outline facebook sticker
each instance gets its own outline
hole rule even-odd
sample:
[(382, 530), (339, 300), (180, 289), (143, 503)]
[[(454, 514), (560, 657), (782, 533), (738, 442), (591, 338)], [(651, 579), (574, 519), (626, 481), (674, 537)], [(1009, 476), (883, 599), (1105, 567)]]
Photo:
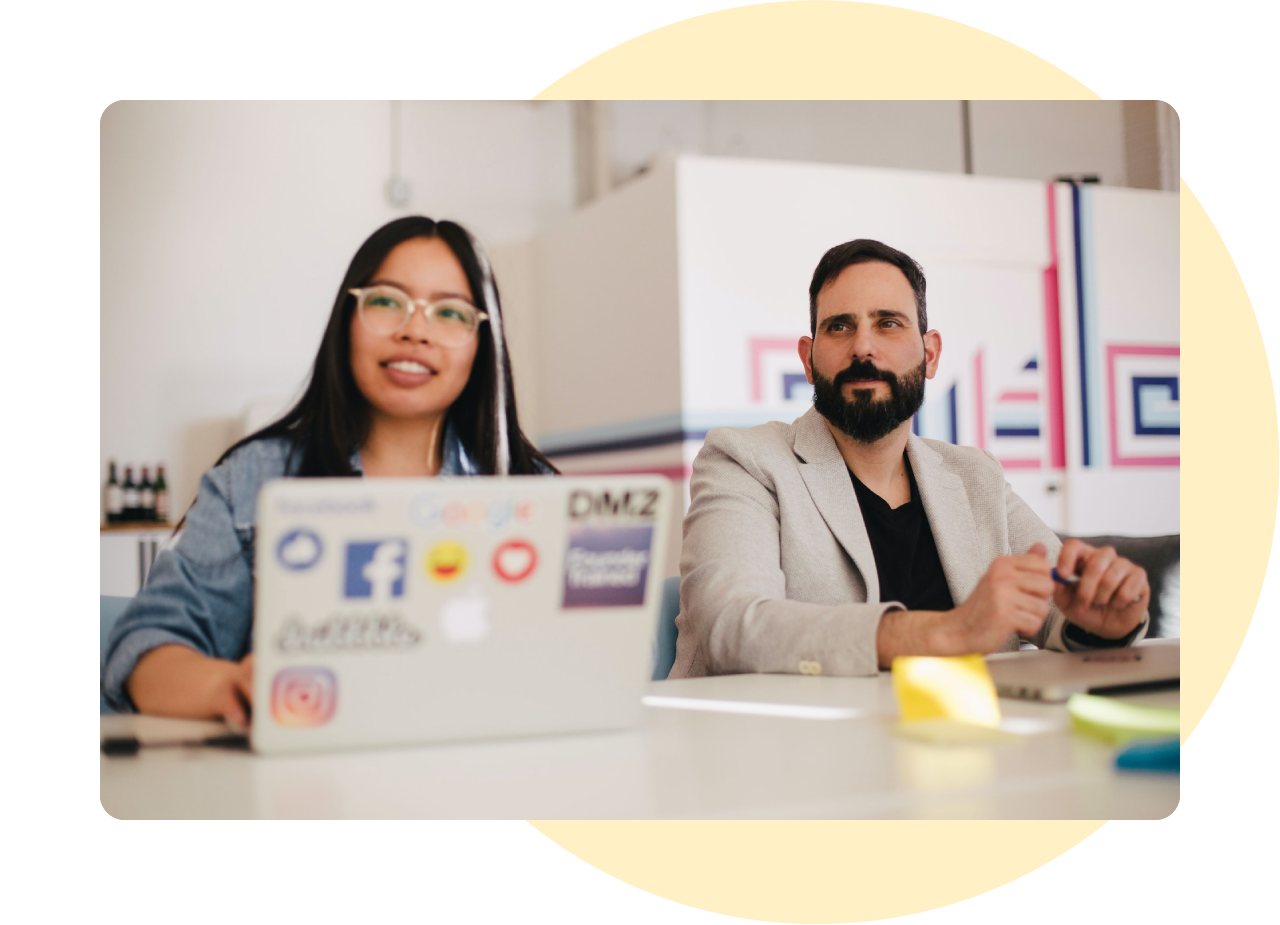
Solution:
[(348, 598), (367, 598), (375, 602), (386, 601), (403, 596), (407, 553), (407, 542), (403, 539), (389, 539), (378, 541), (349, 543), (347, 547), (344, 595)]

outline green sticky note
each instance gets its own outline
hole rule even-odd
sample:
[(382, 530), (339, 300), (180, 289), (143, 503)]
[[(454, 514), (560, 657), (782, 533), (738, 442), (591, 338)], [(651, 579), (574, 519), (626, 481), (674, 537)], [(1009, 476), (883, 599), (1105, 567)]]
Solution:
[(1178, 737), (1180, 730), (1180, 713), (1178, 707), (1160, 707), (1132, 704), (1114, 698), (1074, 693), (1067, 701), (1067, 707), (1074, 729), (1103, 739), (1115, 745), (1121, 745), (1133, 739)]

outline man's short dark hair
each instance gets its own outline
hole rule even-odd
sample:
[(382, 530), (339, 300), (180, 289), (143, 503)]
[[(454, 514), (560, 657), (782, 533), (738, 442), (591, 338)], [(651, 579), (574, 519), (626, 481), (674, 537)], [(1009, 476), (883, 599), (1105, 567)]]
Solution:
[(927, 330), (926, 297), (926, 284), (922, 267), (911, 257), (879, 241), (871, 239), (856, 239), (831, 248), (823, 256), (816, 267), (809, 289), (811, 335), (816, 334), (817, 298), (822, 288), (835, 279), (847, 268), (853, 265), (870, 262), (884, 262), (897, 267), (902, 271), (914, 291), (917, 310), (918, 324), (921, 334)]

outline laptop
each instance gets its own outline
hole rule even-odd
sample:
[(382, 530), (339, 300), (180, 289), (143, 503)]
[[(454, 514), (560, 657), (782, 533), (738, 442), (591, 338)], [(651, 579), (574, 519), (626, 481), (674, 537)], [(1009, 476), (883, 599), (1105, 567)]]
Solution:
[(286, 479), (268, 483), (258, 496), (254, 633), (255, 671), (251, 745), (257, 752), (276, 753), (621, 728), (638, 722), (642, 692), (650, 678), (671, 501), (669, 481), (659, 476), (627, 475), (614, 477), (381, 479)]
[(1000, 653), (988, 656), (986, 661), (999, 696), (1054, 702), (1064, 701), (1073, 693), (1109, 694), (1122, 693), (1174, 684), (1180, 679), (1180, 640), (1176, 638), (1143, 640), (1134, 646), (1069, 653), (1041, 650)]

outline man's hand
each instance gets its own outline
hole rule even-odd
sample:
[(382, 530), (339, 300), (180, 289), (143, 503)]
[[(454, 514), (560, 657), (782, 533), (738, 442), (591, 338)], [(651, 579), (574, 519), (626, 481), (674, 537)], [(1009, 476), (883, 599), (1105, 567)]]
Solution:
[(1025, 554), (1001, 557), (994, 560), (968, 599), (953, 610), (945, 612), (889, 612), (882, 618), (877, 638), (878, 657), (882, 667), (888, 667), (894, 657), (900, 655), (927, 655), (946, 656), (997, 652), (1013, 632), (1028, 638), (1035, 636), (1048, 616), (1054, 585), (1045, 545), (1037, 543)]
[(1119, 639), (1129, 634), (1141, 623), (1150, 599), (1150, 588), (1145, 570), (1117, 554), (1113, 547), (1094, 548), (1076, 539), (1066, 539), (1057, 564), (1058, 574), (1064, 577), (1077, 576), (1079, 581), (1072, 587), (1056, 586), (1053, 595), (1055, 604), (1070, 622), (1093, 634), (1109, 639)]
[(1039, 631), (1050, 611), (1049, 599), (1054, 589), (1046, 547), (1038, 542), (1026, 554), (1005, 556), (995, 559), (968, 599), (950, 612), (948, 621), (939, 629), (949, 654), (986, 654), (997, 651), (1013, 632), (1030, 639)]

